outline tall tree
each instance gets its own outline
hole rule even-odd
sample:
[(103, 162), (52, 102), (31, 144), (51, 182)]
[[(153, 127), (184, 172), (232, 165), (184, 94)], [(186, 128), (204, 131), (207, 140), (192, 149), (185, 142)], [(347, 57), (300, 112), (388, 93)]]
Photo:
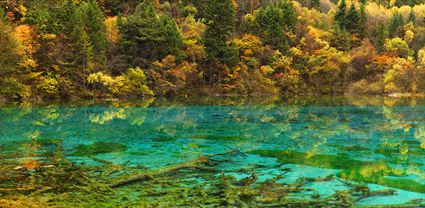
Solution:
[(106, 56), (106, 35), (104, 21), (104, 15), (96, 1), (90, 0), (90, 1), (81, 3), (76, 11), (75, 16), (75, 23), (74, 30), (72, 35), (74, 40), (76, 44), (75, 51), (77, 62), (81, 64), (85, 67), (93, 68), (97, 64), (103, 64), (105, 60)]
[(290, 41), (288, 34), (294, 33), (296, 22), (297, 24), (297, 16), (295, 12), (294, 6), (292, 2), (287, 0), (282, 0), (275, 3), (270, 3), (265, 7), (261, 8), (257, 15), (255, 20), (256, 30), (257, 34), (263, 39), (264, 43), (269, 45), (282, 51), (286, 51), (289, 45)]
[(344, 0), (342, 0), (339, 6), (339, 8), (334, 18), (335, 22), (339, 25), (340, 29), (346, 29), (347, 22), (347, 18), (346, 13), (347, 13), (346, 8), (346, 1)]
[(376, 33), (376, 37), (375, 46), (378, 52), (382, 52), (384, 48), (385, 42), (388, 37), (388, 32), (383, 22), (379, 23)]
[(17, 51), (17, 43), (12, 34), (12, 29), (9, 24), (5, 17), (5, 14), (2, 8), (0, 8), (0, 31), (2, 31), (0, 34), (0, 96), (4, 96), (9, 97), (15, 96), (19, 91), (19, 87), (20, 85), (18, 81), (15, 76), (17, 72), (15, 68), (19, 58)]
[(361, 18), (360, 14), (356, 9), (354, 3), (352, 3), (347, 13), (346, 18), (347, 19), (345, 28), (351, 33), (355, 33), (359, 34), (361, 30), (361, 26), (360, 22)]
[(395, 12), (391, 20), (389, 27), (389, 35), (392, 37), (398, 36), (399, 28), (404, 25), (403, 17), (400, 13), (396, 12)]
[(206, 2), (205, 9), (205, 17), (207, 28), (204, 35), (203, 42), (206, 48), (206, 51), (209, 58), (217, 60), (222, 63), (231, 66), (235, 65), (238, 61), (238, 55), (236, 47), (228, 43), (232, 34), (234, 33), (235, 29), (235, 22), (234, 11), (232, 3), (232, 0), (211, 0)]
[(360, 25), (360, 29), (359, 33), (361, 38), (364, 38), (366, 36), (366, 32), (367, 16), (365, 9), (365, 5), (363, 2), (360, 7), (360, 19), (359, 23)]
[(123, 64), (122, 68), (124, 69), (137, 66), (146, 66), (154, 61), (159, 60), (170, 54), (176, 55), (179, 51), (182, 45), (182, 36), (174, 20), (166, 14), (162, 13), (157, 13), (153, 4), (149, 1), (145, 1), (138, 5), (134, 13), (125, 18), (119, 18), (118, 23), (120, 31), (120, 40), (119, 44), (121, 57)]

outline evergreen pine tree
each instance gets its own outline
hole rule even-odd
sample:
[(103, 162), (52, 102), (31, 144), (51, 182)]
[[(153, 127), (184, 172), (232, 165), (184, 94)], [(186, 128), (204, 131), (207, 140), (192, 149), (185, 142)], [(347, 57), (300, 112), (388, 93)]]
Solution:
[(106, 38), (104, 22), (104, 15), (98, 5), (96, 1), (90, 0), (90, 1), (82, 3), (77, 9), (74, 16), (75, 20), (75, 25), (73, 25), (73, 29), (72, 36), (75, 43), (75, 52), (76, 60), (78, 63), (83, 65), (83, 68), (88, 68), (92, 69), (97, 64), (103, 64), (106, 59)]
[(404, 24), (403, 22), (403, 18), (401, 14), (397, 12), (393, 14), (393, 16), (389, 26), (389, 33), (390, 37), (393, 37), (398, 36), (398, 32), (399, 28), (400, 27)]
[(174, 20), (166, 14), (156, 12), (153, 4), (148, 2), (141, 2), (136, 8), (135, 12), (126, 18), (119, 17), (117, 21), (120, 31), (120, 40), (119, 44), (122, 64), (122, 68), (125, 69), (136, 66), (144, 66), (148, 65), (153, 61), (161, 59), (170, 54), (177, 55), (182, 45), (182, 36)]
[(334, 18), (336, 23), (338, 24), (341, 29), (346, 28), (347, 23), (346, 12), (346, 2), (345, 0), (341, 0), (341, 2), (339, 6), (339, 8)]
[(285, 51), (289, 45), (290, 41), (287, 35), (289, 33), (293, 33), (295, 29), (297, 18), (293, 4), (287, 0), (278, 2), (277, 4), (270, 3), (265, 7), (261, 8), (256, 17), (255, 21), (256, 29), (256, 33), (262, 38), (265, 43), (283, 51)]
[(360, 31), (359, 33), (361, 38), (364, 38), (366, 35), (366, 29), (367, 19), (367, 15), (365, 9), (365, 4), (362, 3), (360, 9), (360, 23), (359, 21), (360, 27)]
[(236, 65), (238, 53), (230, 53), (235, 52), (228, 43), (231, 36), (235, 30), (235, 21), (234, 12), (231, 0), (211, 0), (206, 2), (205, 9), (205, 16), (207, 28), (205, 32), (203, 42), (206, 48), (207, 55), (210, 59), (217, 60), (222, 63), (231, 66)]
[(383, 51), (385, 42), (388, 37), (388, 32), (384, 24), (382, 23), (383, 22), (379, 23), (376, 33), (376, 42), (375, 46), (378, 52), (382, 52)]
[(346, 16), (346, 22), (345, 29), (347, 29), (351, 34), (355, 33), (359, 34), (361, 31), (361, 23), (360, 25), (361, 18), (359, 13), (356, 9), (354, 3), (352, 3), (348, 12)]

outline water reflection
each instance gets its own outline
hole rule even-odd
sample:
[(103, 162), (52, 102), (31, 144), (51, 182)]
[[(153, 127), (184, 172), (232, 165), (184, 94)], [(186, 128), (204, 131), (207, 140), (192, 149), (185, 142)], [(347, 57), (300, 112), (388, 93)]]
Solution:
[[(295, 97), (287, 99), (267, 98), (250, 99), (234, 98), (187, 100), (150, 100), (126, 102), (79, 103), (75, 104), (7, 105), (0, 108), (1, 120), (0, 160), (5, 161), (12, 158), (20, 160), (20, 166), (29, 169), (36, 169), (40, 160), (57, 155), (64, 155), (74, 161), (91, 161), (86, 156), (111, 161), (120, 165), (132, 160), (132, 165), (142, 165), (149, 168), (155, 168), (192, 159), (202, 154), (218, 152), (233, 147), (259, 155), (278, 158), (282, 163), (286, 163), (341, 170), (338, 177), (350, 180), (378, 184), (410, 191), (425, 193), (425, 168), (423, 159), (425, 144), (425, 100), (417, 98), (339, 97), (305, 98)], [(91, 154), (75, 154), (82, 151), (88, 152)]]

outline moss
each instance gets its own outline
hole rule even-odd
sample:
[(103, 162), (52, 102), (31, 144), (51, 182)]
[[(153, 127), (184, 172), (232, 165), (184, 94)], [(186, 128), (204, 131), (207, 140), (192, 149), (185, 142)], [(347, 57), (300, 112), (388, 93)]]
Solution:
[(299, 164), (323, 168), (330, 169), (338, 169), (342, 170), (338, 175), (339, 177), (350, 180), (359, 182), (379, 184), (393, 188), (416, 192), (425, 193), (425, 185), (409, 179), (399, 178), (401, 179), (389, 178), (389, 176), (393, 176), (397, 177), (404, 176), (405, 172), (402, 170), (392, 168), (383, 161), (363, 161), (350, 159), (348, 156), (342, 155), (333, 155), (319, 154), (310, 156), (305, 153), (297, 152), (289, 150), (255, 150), (248, 153), (269, 157), (273, 157), (277, 158), (279, 162), (284, 163)]
[(391, 168), (385, 165), (374, 164), (376, 165), (359, 167), (355, 167), (348, 169), (342, 171), (338, 176), (345, 179), (367, 183), (372, 183), (394, 188), (410, 191), (414, 192), (425, 193), (425, 185), (417, 182), (413, 180), (401, 178), (400, 179), (394, 178), (390, 178), (390, 176), (403, 176), (404, 172)]
[(122, 144), (111, 142), (95, 142), (95, 143), (88, 145), (79, 145), (74, 148), (74, 153), (71, 155), (78, 156), (85, 156), (98, 154), (105, 153), (120, 152), (125, 151), (129, 148), (128, 147)]

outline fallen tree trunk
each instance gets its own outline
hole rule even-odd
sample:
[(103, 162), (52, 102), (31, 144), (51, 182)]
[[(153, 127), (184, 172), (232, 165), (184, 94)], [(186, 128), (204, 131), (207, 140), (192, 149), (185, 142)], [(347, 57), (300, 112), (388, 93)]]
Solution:
[(115, 188), (127, 185), (138, 181), (149, 180), (153, 179), (154, 177), (155, 176), (164, 174), (177, 171), (180, 170), (193, 168), (204, 169), (199, 167), (199, 164), (206, 164), (210, 162), (210, 161), (213, 157), (237, 154), (244, 158), (246, 157), (246, 155), (238, 150), (234, 149), (231, 150), (227, 152), (209, 155), (200, 156), (200, 157), (194, 160), (185, 163), (156, 170), (146, 171), (145, 173), (134, 176), (121, 180), (110, 185), (111, 188)]

